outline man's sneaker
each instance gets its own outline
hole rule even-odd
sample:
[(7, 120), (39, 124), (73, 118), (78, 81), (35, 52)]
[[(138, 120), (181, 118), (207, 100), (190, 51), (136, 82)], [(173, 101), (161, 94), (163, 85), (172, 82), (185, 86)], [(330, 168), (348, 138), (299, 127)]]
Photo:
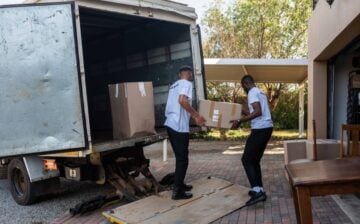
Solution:
[(172, 199), (174, 200), (187, 199), (192, 198), (193, 195), (191, 193), (183, 191), (173, 191), (172, 195)]
[(249, 190), (248, 193), (248, 195), (252, 197), (252, 196), (256, 194), (257, 192), (253, 190)]
[(251, 196), (250, 201), (249, 199), (246, 203), (246, 206), (250, 206), (255, 204), (259, 202), (266, 201), (266, 193), (262, 191), (258, 192), (255, 193), (255, 194)]
[(183, 186), (183, 190), (186, 191), (191, 191), (193, 187), (194, 186), (190, 185), (184, 184)]

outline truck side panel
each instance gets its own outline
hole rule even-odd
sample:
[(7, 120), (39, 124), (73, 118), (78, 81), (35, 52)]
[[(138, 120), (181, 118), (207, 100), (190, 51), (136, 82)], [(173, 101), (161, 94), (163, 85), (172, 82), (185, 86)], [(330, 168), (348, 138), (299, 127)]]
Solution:
[(85, 148), (85, 141), (83, 115), (79, 82), (78, 67), (73, 21), (73, 7), (71, 3), (61, 4), (20, 6), (0, 8), (0, 109), (1, 113), (0, 120), (0, 157), (51, 152), (62, 150)]

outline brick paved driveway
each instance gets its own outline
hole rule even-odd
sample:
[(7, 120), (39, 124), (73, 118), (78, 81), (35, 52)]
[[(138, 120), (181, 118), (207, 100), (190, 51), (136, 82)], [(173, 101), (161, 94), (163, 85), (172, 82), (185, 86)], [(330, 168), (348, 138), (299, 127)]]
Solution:
[[(257, 223), (276, 224), (281, 223), (285, 224), (290, 223), (296, 223), (296, 216), (288, 182), (285, 176), (283, 153), (283, 146), (282, 142), (271, 142), (266, 150), (262, 161), (262, 165), (264, 188), (267, 192), (268, 198), (266, 202), (238, 210), (214, 222), (217, 224), (230, 223), (259, 224)], [(190, 145), (190, 163), (187, 178), (187, 182), (206, 176), (212, 176), (224, 179), (228, 181), (249, 187), (248, 181), (241, 163), (241, 159), (244, 143), (240, 142), (192, 142)], [(329, 224), (339, 224), (352, 223), (349, 219), (330, 196), (324, 197), (316, 197), (312, 198), (314, 223)], [(174, 169), (174, 161), (172, 157), (167, 162), (163, 162), (159, 156), (154, 156), (150, 155), (152, 163), (152, 168), (156, 176), (160, 178), (168, 172)]]
[[(296, 217), (288, 183), (285, 177), (283, 157), (283, 147), (282, 142), (271, 142), (265, 152), (262, 162), (263, 177), (264, 187), (267, 192), (268, 200), (263, 203), (237, 210), (214, 222), (214, 224), (236, 223), (247, 224), (256, 224), (260, 223), (273, 224), (284, 223), (282, 224), (296, 223)], [(203, 177), (212, 176), (224, 179), (234, 183), (249, 186), (245, 173), (241, 164), (241, 159), (244, 143), (240, 142), (191, 142), (190, 147), (190, 163), (186, 180), (188, 182)], [(350, 220), (329, 195), (325, 197), (316, 197), (312, 198), (314, 223), (329, 224), (351, 224)], [(147, 157), (151, 159), (151, 168), (154, 174), (159, 180), (169, 172), (173, 172), (174, 166), (174, 160), (171, 152), (167, 161), (163, 163), (161, 155), (161, 144), (146, 150)], [(85, 220), (80, 217), (76, 217), (71, 219), (67, 219), (68, 223), (84, 223)], [(96, 219), (98, 223), (101, 218), (97, 215), (92, 215), (86, 219), (88, 223), (93, 223)]]

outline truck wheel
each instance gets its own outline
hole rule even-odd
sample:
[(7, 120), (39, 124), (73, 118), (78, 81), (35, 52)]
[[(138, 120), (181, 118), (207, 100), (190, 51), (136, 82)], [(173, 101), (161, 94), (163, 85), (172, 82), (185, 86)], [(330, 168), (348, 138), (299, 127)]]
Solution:
[(27, 205), (31, 204), (35, 201), (36, 197), (35, 190), (33, 185), (30, 181), (26, 168), (22, 159), (12, 159), (9, 164), (8, 167), (8, 178), (11, 192), (12, 196), (17, 203), (21, 205)]
[(7, 179), (7, 166), (3, 167), (0, 166), (0, 179)]

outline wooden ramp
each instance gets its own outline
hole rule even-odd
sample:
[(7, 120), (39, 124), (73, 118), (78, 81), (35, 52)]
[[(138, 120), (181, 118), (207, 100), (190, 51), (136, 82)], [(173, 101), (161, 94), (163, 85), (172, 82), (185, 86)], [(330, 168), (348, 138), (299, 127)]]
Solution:
[(193, 188), (193, 198), (186, 200), (179, 200), (175, 201), (171, 199), (171, 191), (162, 192), (158, 195), (154, 195), (119, 207), (102, 213), (110, 222), (122, 224), (191, 224), (195, 223), (200, 224), (206, 224), (218, 219), (231, 212), (244, 206), (246, 202), (249, 198), (248, 193), (249, 189), (245, 187), (231, 183), (221, 179), (211, 177), (197, 180), (192, 182)]

